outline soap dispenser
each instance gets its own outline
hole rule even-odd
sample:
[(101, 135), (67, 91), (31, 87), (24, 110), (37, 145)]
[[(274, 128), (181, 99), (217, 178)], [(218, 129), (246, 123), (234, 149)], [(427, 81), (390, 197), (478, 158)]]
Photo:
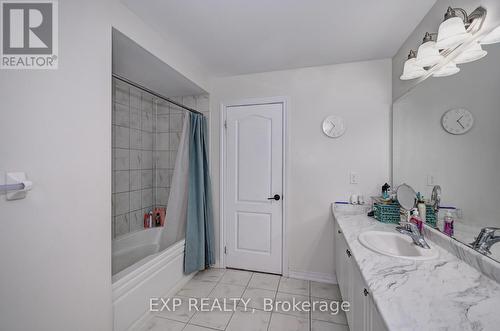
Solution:
[(414, 223), (417, 227), (418, 228), (420, 233), (422, 233), (423, 229), (423, 222), (419, 215), (419, 212), (417, 208), (414, 208), (411, 212), (410, 223)]
[(444, 218), (443, 233), (451, 237), (453, 237), (454, 233), (454, 220), (450, 211), (448, 210), (447, 210)]

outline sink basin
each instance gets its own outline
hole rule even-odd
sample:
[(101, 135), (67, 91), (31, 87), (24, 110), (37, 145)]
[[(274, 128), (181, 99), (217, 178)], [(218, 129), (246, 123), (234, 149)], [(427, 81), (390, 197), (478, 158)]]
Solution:
[(409, 236), (394, 232), (372, 231), (362, 232), (358, 237), (358, 239), (362, 245), (371, 250), (380, 254), (393, 257), (416, 260), (428, 260), (437, 258), (439, 254), (437, 249), (433, 248), (427, 249), (422, 248), (414, 244), (412, 239)]

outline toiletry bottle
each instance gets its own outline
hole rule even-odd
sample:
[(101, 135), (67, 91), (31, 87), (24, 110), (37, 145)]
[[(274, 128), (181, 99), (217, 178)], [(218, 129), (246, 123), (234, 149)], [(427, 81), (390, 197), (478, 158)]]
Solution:
[(454, 235), (454, 220), (450, 211), (448, 210), (446, 213), (444, 218), (443, 233), (451, 237)]
[(390, 185), (387, 183), (385, 183), (382, 187), (382, 197), (384, 200), (388, 200), (390, 196), (389, 193)]
[(144, 215), (144, 221), (143, 219), (144, 224), (144, 228), (149, 228), (149, 216), (146, 212)]
[(426, 206), (424, 198), (421, 194), (420, 191), (417, 195), (418, 201), (417, 206), (419, 215), (423, 223), (426, 223)]
[(149, 227), (153, 227), (154, 226), (153, 219), (153, 213), (151, 210), (148, 215), (148, 223)]
[(417, 208), (414, 208), (411, 213), (410, 222), (415, 224), (421, 233), (422, 233), (423, 227), (423, 222), (421, 218), (419, 216), (419, 212)]

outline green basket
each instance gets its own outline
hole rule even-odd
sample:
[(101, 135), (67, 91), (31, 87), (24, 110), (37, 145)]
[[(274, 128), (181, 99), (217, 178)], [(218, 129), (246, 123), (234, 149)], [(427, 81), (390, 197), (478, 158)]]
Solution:
[(430, 226), (436, 228), (437, 218), (432, 205), (426, 204), (426, 224)]
[(391, 203), (374, 203), (373, 208), (374, 214), (374, 218), (383, 223), (391, 223), (396, 224), (400, 222), (400, 205), (396, 201)]

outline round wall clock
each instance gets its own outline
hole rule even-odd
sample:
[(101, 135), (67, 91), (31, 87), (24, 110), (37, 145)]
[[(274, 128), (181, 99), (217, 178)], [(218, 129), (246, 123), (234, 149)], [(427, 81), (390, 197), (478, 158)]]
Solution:
[(474, 123), (474, 118), (471, 112), (466, 109), (458, 108), (456, 109), (452, 109), (446, 112), (443, 116), (441, 121), (444, 129), (450, 134), (459, 135), (467, 133), (472, 127)]
[(341, 136), (345, 133), (346, 129), (344, 119), (338, 116), (328, 116), (328, 117), (324, 119), (322, 126), (323, 131), (325, 135), (332, 138), (336, 138)]

